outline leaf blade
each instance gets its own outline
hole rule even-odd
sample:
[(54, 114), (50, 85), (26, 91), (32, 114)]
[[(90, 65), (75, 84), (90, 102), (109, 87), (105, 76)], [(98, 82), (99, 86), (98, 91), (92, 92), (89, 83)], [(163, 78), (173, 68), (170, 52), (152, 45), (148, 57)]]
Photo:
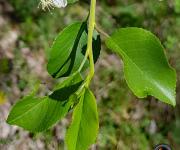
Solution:
[(81, 98), (78, 104), (75, 109), (73, 114), (73, 118), (72, 123), (69, 128), (66, 135), (66, 143), (68, 150), (84, 150), (88, 149), (89, 146), (95, 142), (96, 137), (98, 133), (98, 124), (99, 126), (98, 119), (97, 108), (95, 98), (92, 93), (89, 89), (85, 89), (84, 94)]
[(176, 74), (173, 68), (169, 64), (165, 55), (163, 47), (158, 39), (151, 33), (143, 29), (131, 27), (129, 28), (124, 28), (120, 29), (114, 33), (111, 37), (106, 40), (106, 46), (123, 58), (124, 66), (124, 71), (126, 80), (128, 85), (135, 95), (139, 97), (139, 98), (143, 98), (149, 95), (153, 96), (164, 102), (175, 106), (175, 96), (176, 78)]
[[(64, 29), (56, 38), (51, 48), (50, 55), (48, 62), (47, 69), (50, 75), (55, 78), (64, 77), (66, 77), (72, 74), (78, 70), (84, 58), (84, 55), (86, 51), (87, 43), (87, 22), (78, 22), (72, 24)], [(101, 46), (101, 41), (100, 36), (95, 30), (95, 34), (93, 36), (93, 49), (94, 47), (93, 54), (96, 62), (100, 54)], [(83, 69), (84, 71), (88, 66), (89, 62), (87, 60), (86, 62)]]
[[(70, 101), (71, 96), (73, 95), (75, 91), (79, 88), (80, 84), (78, 83), (82, 83), (82, 79), (80, 77), (79, 73), (78, 73), (66, 79), (61, 85), (57, 86), (55, 91), (49, 96), (43, 97), (41, 98), (33, 96), (34, 95), (24, 97), (24, 98), (16, 103), (13, 107), (8, 117), (7, 122), (8, 123), (12, 125), (17, 125), (23, 128), (32, 132), (40, 132), (49, 128), (67, 114), (72, 104), (72, 101)], [(60, 91), (60, 94), (56, 94), (59, 93)], [(73, 88), (70, 87), (72, 86)]]

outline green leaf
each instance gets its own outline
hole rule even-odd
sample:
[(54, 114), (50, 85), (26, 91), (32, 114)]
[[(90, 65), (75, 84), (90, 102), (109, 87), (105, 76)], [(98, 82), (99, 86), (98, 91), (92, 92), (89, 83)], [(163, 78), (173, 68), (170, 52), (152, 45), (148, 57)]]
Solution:
[(175, 0), (175, 9), (176, 13), (180, 13), (180, 0)]
[(77, 2), (79, 0), (67, 0), (68, 4), (71, 4)]
[(92, 93), (89, 89), (85, 89), (84, 93), (80, 99), (79, 103), (78, 104), (75, 108), (73, 115), (72, 123), (69, 128), (66, 135), (66, 142), (68, 150), (87, 150), (89, 146), (95, 142), (98, 132), (99, 125), (98, 120), (98, 116), (96, 102), (95, 98)]
[(174, 69), (169, 65), (166, 57), (164, 51), (164, 49), (159, 40), (151, 33), (143, 29), (137, 28), (123, 28), (118, 30), (110, 37), (106, 41), (106, 45), (116, 53), (121, 56), (124, 62), (124, 68), (125, 76), (127, 83), (130, 88), (134, 93), (134, 94), (140, 98), (144, 98), (148, 95), (151, 95), (166, 103), (170, 104), (174, 106), (176, 105), (175, 97), (176, 79), (176, 74)]
[(17, 125), (23, 128), (32, 132), (39, 132), (45, 130), (49, 128), (59, 120), (66, 115), (70, 108), (72, 104), (71, 97), (74, 93), (79, 87), (82, 81), (82, 80), (79, 74), (76, 74), (66, 79), (61, 85), (57, 86), (56, 90), (49, 96), (44, 97), (40, 98), (33, 96), (27, 96), (15, 104), (10, 113), (8, 117), (7, 122), (12, 125)]
[[(78, 70), (84, 58), (84, 54), (86, 50), (87, 44), (87, 23), (85, 22), (82, 23), (78, 22), (74, 23), (66, 28), (58, 35), (51, 48), (50, 53), (50, 57), (48, 62), (47, 69), (50, 75), (56, 78), (61, 77), (65, 77), (70, 75)], [(93, 40), (94, 56), (94, 57), (96, 61), (99, 56), (101, 47), (101, 42), (99, 34), (98, 35), (96, 31), (95, 32)], [(88, 67), (88, 61), (86, 61), (85, 68), (84, 66), (83, 70)]]

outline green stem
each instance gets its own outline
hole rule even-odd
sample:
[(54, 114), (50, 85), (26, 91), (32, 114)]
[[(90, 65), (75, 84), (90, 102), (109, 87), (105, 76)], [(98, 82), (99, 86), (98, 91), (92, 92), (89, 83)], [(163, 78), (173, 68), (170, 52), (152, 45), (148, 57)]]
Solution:
[(85, 56), (78, 70), (80, 72), (82, 69), (87, 59), (88, 58), (89, 58), (89, 62), (90, 66), (89, 73), (86, 79), (84, 84), (83, 84), (82, 88), (81, 88), (77, 91), (80, 92), (81, 92), (81, 89), (83, 89), (84, 86), (88, 87), (94, 75), (94, 67), (93, 50), (93, 45), (92, 47), (93, 39), (93, 34), (95, 27), (95, 14), (96, 4), (96, 0), (91, 0), (91, 3), (89, 15), (88, 30), (88, 31), (87, 48)]
[(92, 46), (93, 38), (93, 34), (95, 26), (95, 14), (96, 4), (96, 0), (91, 0), (90, 13), (89, 18), (88, 33), (87, 51), (88, 56), (89, 58), (90, 66), (90, 70), (89, 74), (87, 78), (87, 82), (86, 86), (89, 86), (90, 82), (92, 79), (94, 75), (94, 66), (93, 51)]
[(96, 30), (106, 38), (111, 37), (104, 31), (96, 24), (95, 29), (96, 27)]

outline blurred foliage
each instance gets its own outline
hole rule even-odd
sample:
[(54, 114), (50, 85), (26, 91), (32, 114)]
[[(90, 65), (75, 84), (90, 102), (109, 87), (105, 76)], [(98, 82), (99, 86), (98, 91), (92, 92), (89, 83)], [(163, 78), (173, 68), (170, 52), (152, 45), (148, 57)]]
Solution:
[(6, 58), (1, 58), (0, 61), (1, 66), (0, 69), (0, 74), (3, 73), (9, 73), (11, 70), (12, 69), (11, 64), (11, 60), (10, 60)]
[(0, 105), (4, 104), (6, 101), (6, 96), (4, 92), (0, 91)]
[(179, 0), (175, 0), (175, 11), (178, 13), (180, 13), (180, 1)]
[(15, 11), (13, 14), (14, 19), (18, 21), (23, 21), (27, 19), (25, 18), (31, 17), (33, 14), (34, 16), (38, 15), (39, 12), (38, 11), (37, 7), (39, 2), (36, 0), (27, 0), (29, 1), (23, 0), (19, 0), (13, 1), (15, 0), (9, 0), (9, 1), (12, 5)]
[[(152, 149), (156, 144), (163, 143), (170, 144), (174, 149), (178, 149), (180, 146), (180, 88), (179, 80), (180, 70), (180, 0), (165, 0), (161, 1), (155, 0), (103, 0), (98, 1), (97, 14), (97, 24), (110, 34), (116, 28), (120, 27), (135, 26), (145, 28), (156, 34), (161, 40), (166, 49), (166, 54), (172, 65), (176, 68), (178, 76), (177, 93), (177, 106), (175, 109), (159, 102), (150, 97), (144, 100), (138, 100), (129, 90), (126, 84), (123, 76), (122, 65), (105, 47), (104, 44), (100, 60), (96, 67), (96, 74), (92, 87), (96, 94), (98, 100), (98, 104), (100, 121), (100, 132), (97, 143), (97, 149), (102, 150), (137, 150)], [(65, 26), (74, 21), (85, 19), (88, 13), (88, 0), (86, 1), (81, 0), (80, 4), (73, 5), (73, 7), (69, 6), (65, 9), (57, 9), (50, 12), (44, 12), (40, 9), (38, 9), (38, 0), (8, 0), (14, 9), (10, 16), (12, 20), (12, 23), (17, 25), (21, 33), (14, 51), (15, 55), (13, 61), (12, 59), (14, 68), (11, 67), (10, 62), (7, 58), (0, 59), (0, 74), (5, 74), (10, 73), (11, 69), (16, 69), (18, 73), (18, 87), (22, 92), (28, 84), (33, 85), (36, 80), (36, 74), (29, 74), (26, 60), (22, 58), (21, 53), (19, 49), (26, 47), (30, 48), (34, 52), (44, 49), (48, 57), (49, 46), (58, 33)], [(40, 135), (34, 135), (36, 139), (43, 136), (43, 141), (48, 144), (54, 140), (54, 129)], [(57, 140), (58, 146), (62, 146), (63, 142)], [(10, 80), (8, 84), (11, 88)]]

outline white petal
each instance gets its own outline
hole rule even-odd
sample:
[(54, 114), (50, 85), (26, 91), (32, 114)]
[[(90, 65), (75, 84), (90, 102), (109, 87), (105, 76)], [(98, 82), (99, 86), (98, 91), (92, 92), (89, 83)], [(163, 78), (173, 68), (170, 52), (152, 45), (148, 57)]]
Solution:
[(52, 0), (55, 7), (62, 8), (62, 7), (66, 7), (67, 5), (67, 0)]

